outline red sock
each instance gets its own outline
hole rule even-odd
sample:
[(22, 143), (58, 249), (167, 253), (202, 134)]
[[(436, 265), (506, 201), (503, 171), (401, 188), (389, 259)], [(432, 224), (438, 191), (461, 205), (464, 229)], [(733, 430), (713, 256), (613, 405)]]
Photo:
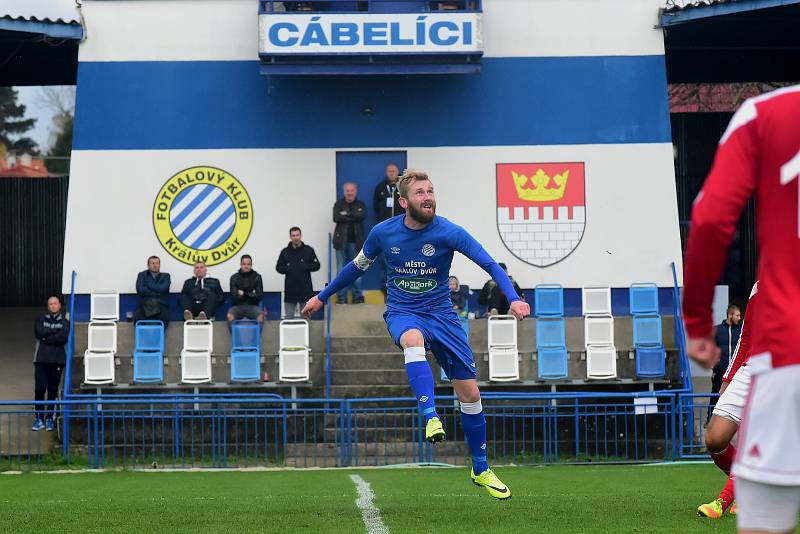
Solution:
[(725, 485), (718, 498), (723, 499), (723, 510), (727, 510), (728, 507), (733, 503), (734, 499), (734, 475), (730, 475)]
[(718, 453), (711, 453), (712, 460), (726, 475), (729, 474), (736, 451), (735, 447), (732, 445), (728, 445), (724, 450)]

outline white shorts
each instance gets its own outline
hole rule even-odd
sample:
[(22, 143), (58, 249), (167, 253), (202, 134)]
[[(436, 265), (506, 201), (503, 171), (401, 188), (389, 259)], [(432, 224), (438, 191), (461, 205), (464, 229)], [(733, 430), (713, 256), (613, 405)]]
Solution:
[(800, 486), (800, 401), (800, 365), (792, 365), (759, 372), (750, 364), (752, 375), (750, 393), (746, 402), (739, 431), (739, 440), (733, 472), (736, 476), (750, 481), (783, 486)]
[(723, 393), (719, 398), (717, 403), (713, 411), (713, 415), (726, 418), (738, 424), (741, 424), (742, 413), (750, 386), (751, 378), (751, 374), (747, 364), (739, 368)]
[(800, 507), (800, 487), (769, 485), (738, 478), (734, 480), (737, 506), (737, 525), (740, 530), (760, 530), (772, 532), (781, 532), (792, 531), (797, 524)]

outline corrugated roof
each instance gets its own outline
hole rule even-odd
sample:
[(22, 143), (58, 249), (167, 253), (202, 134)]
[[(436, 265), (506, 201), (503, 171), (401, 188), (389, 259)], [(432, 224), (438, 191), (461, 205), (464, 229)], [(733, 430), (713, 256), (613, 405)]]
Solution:
[(71, 24), (80, 24), (80, 17), (78, 8), (75, 0), (1, 0), (0, 5), (0, 18), (29, 21)]
[(735, 3), (739, 0), (666, 0), (666, 5), (664, 9), (666, 13), (681, 11), (694, 8), (711, 6), (723, 4), (730, 4)]

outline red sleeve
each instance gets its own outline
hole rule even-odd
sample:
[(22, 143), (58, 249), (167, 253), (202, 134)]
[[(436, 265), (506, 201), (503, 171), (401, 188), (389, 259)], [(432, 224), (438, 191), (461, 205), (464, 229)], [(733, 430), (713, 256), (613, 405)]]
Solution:
[(723, 382), (730, 382), (739, 368), (749, 359), (751, 348), (751, 344), (753, 325), (753, 319), (755, 315), (754, 309), (758, 300), (757, 287), (757, 282), (750, 297), (743, 321), (742, 331), (734, 353), (730, 358), (729, 364), (722, 378)]
[(694, 204), (684, 269), (684, 284), (683, 313), (688, 336), (692, 338), (706, 337), (711, 333), (713, 324), (711, 309), (715, 285), (719, 280), (727, 256), (727, 252), (741, 212), (755, 190), (757, 159), (756, 109), (752, 101), (748, 101), (737, 111), (723, 136), (712, 168)]

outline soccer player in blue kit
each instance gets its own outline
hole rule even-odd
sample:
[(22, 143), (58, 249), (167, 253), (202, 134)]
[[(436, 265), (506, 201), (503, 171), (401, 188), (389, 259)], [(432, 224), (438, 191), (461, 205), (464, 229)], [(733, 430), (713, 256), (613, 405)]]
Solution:
[(474, 484), (484, 487), (493, 498), (506, 499), (511, 496), (510, 490), (487, 465), (486, 424), (477, 383), (475, 365), (468, 339), (452, 307), (448, 280), (453, 254), (457, 251), (465, 255), (489, 273), (510, 302), (510, 312), (519, 320), (530, 314), (530, 306), (520, 299), (507, 275), (476, 240), (461, 227), (436, 214), (436, 203), (433, 186), (426, 173), (408, 169), (398, 181), (399, 201), (406, 213), (391, 218), (375, 226), (368, 235), (361, 251), (318, 296), (312, 297), (301, 312), (307, 316), (320, 309), (328, 298), (363, 274), (382, 252), (390, 265), (387, 280), (387, 309), (384, 316), (391, 337), (403, 351), (408, 379), (426, 423), (426, 439), (431, 443), (445, 440), (445, 433), (435, 408), (433, 375), (425, 357), (426, 347), (430, 349), (452, 383), (460, 404), (461, 418), (472, 459), (471, 477)]

